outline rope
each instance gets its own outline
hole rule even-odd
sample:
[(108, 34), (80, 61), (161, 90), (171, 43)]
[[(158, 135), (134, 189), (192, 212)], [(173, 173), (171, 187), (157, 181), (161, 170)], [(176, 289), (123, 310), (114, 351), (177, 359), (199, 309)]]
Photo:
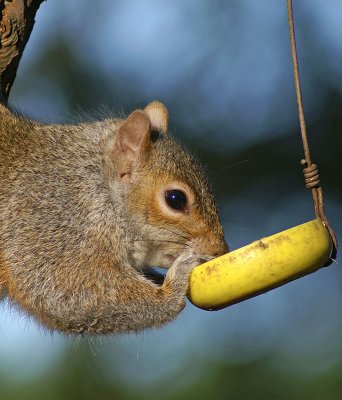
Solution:
[(306, 167), (304, 170), (304, 176), (307, 188), (311, 189), (313, 198), (316, 218), (319, 218), (326, 227), (332, 239), (335, 248), (334, 252), (336, 255), (337, 247), (337, 240), (334, 232), (329, 223), (324, 211), (324, 204), (322, 188), (321, 189), (317, 165), (312, 163), (310, 154), (304, 113), (301, 90), (299, 71), (297, 55), (295, 34), (293, 17), (292, 0), (287, 0), (288, 24), (289, 26), (290, 42), (293, 65), (294, 80), (297, 100), (299, 118), (304, 154), (304, 159), (301, 160), (301, 164)]

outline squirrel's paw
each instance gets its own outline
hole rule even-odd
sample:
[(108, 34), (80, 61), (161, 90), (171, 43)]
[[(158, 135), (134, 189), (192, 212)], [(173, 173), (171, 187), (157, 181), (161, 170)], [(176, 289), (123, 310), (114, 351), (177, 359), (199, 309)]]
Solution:
[(168, 280), (169, 279), (175, 280), (184, 279), (187, 281), (193, 268), (203, 263), (212, 258), (206, 256), (200, 255), (194, 252), (193, 249), (189, 248), (181, 253), (170, 268), (167, 273)]
[(172, 266), (168, 270), (164, 282), (164, 287), (168, 287), (176, 297), (178, 301), (179, 305), (179, 312), (185, 307), (185, 297), (187, 293), (189, 286), (189, 280), (190, 274), (193, 268), (212, 258), (213, 257), (209, 257), (197, 254), (191, 249), (187, 249), (179, 255), (179, 256), (174, 262)]

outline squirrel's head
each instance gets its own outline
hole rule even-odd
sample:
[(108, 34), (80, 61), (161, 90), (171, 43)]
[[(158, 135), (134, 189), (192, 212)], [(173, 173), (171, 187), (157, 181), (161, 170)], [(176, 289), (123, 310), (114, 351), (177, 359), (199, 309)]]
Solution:
[(198, 163), (168, 135), (168, 112), (164, 105), (156, 101), (151, 103), (143, 110), (136, 110), (124, 120), (116, 133), (111, 153), (115, 172), (115, 187), (121, 187), (126, 194), (127, 211), (134, 229), (132, 240), (132, 258), (136, 266), (151, 266), (170, 267), (177, 257), (190, 246), (196, 254), (206, 258), (216, 257), (228, 251), (213, 195), (209, 187), (206, 177)]

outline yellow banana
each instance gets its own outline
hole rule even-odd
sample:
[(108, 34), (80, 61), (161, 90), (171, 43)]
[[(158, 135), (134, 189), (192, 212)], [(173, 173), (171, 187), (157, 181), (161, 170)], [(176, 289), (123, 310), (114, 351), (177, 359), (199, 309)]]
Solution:
[(326, 228), (319, 219), (316, 219), (254, 242), (248, 245), (209, 261), (194, 268), (190, 277), (189, 299), (195, 306), (208, 310), (213, 310), (223, 308), (282, 285), (290, 281), (312, 272), (323, 266), (329, 259), (333, 248), (330, 236)]

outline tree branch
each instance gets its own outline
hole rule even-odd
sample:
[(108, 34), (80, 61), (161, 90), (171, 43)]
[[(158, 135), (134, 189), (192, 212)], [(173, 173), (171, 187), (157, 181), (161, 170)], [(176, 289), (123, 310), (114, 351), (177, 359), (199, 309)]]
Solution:
[(21, 57), (34, 25), (34, 21), (35, 15), (40, 5), (45, 0), (0, 0), (0, 95), (3, 100), (7, 100), (14, 81)]

